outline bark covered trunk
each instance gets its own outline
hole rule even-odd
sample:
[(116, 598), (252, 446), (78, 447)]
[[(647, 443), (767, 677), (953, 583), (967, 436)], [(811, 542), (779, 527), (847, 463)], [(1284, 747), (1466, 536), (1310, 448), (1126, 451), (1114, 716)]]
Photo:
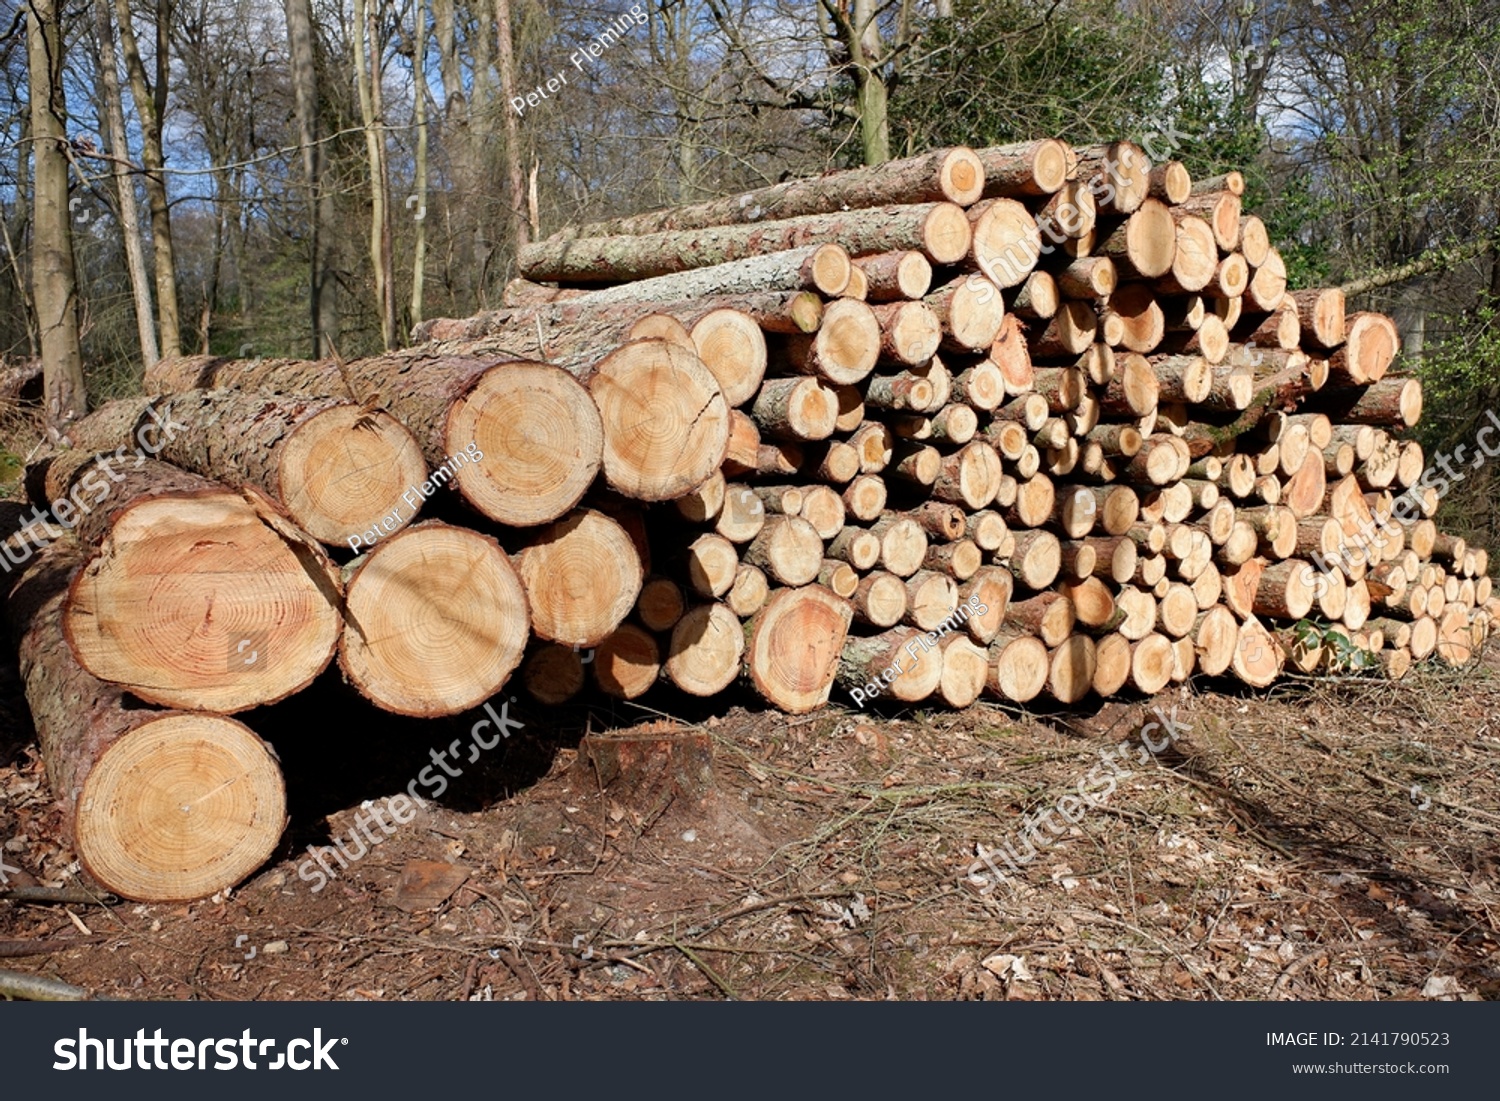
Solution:
[(244, 495), (152, 459), (121, 463), (105, 459), (80, 470), (67, 498), (79, 508), (69, 519), (81, 543), (97, 550), (73, 581), (63, 624), (76, 657), (91, 673), (158, 705), (228, 713), (280, 700), (306, 687), (331, 659), (341, 625), (338, 575), (320, 549), (286, 521), (267, 498), (251, 490)]
[(963, 209), (951, 203), (928, 203), (844, 211), (748, 225), (661, 232), (637, 237), (554, 238), (522, 248), (519, 258), (520, 271), (528, 278), (541, 281), (558, 280), (586, 283), (612, 283), (665, 275), (819, 243), (837, 243), (853, 255), (896, 249), (918, 249), (936, 263), (952, 264), (968, 253), (971, 235)]
[(286, 824), (286, 798), (280, 770), (270, 749), (245, 725), (223, 716), (128, 707), (123, 688), (98, 680), (77, 663), (65, 640), (61, 620), (71, 577), (84, 556), (76, 544), (64, 540), (43, 551), (10, 594), (5, 611), (19, 655), (20, 671), (52, 792), (63, 810), (63, 821), (85, 871), (104, 888), (125, 898), (146, 902), (177, 902), (201, 899), (238, 884), (271, 856)]

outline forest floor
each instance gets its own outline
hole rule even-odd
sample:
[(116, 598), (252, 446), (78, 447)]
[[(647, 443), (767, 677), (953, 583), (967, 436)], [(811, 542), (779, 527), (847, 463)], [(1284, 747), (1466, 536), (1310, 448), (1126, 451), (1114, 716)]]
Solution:
[[(397, 794), (445, 736), (431, 727), (350, 723), (333, 687), (325, 717), (283, 706), (246, 719), (278, 748), (287, 772), (293, 822), (276, 857), (236, 891), (193, 905), (37, 905), (0, 901), (0, 940), (78, 943), (3, 963), (121, 999), (1404, 999), (1500, 998), (1500, 661), (1494, 650), (1467, 671), (1420, 670), (1400, 684), (1363, 680), (1288, 683), (1267, 694), (1192, 684), (1154, 699), (1040, 714), (991, 707), (877, 714), (835, 707), (797, 719), (741, 706), (677, 719), (712, 736), (716, 791), (700, 804), (680, 800), (658, 814), (618, 802), (577, 759), (584, 725), (622, 727), (662, 716), (629, 709), (516, 711), (527, 726), (425, 808), (318, 892), (305, 846), (347, 836), (361, 801)], [(0, 855), (15, 882), (78, 883), (9, 670), (0, 691)], [(1022, 817), (1057, 806), (1037, 857), (997, 878), (975, 856), (1008, 845), (1022, 857)], [(1101, 780), (1100, 751), (1126, 744), (1113, 790)], [(1157, 711), (1176, 722), (1175, 741), (1142, 727)], [(1083, 785), (1095, 802), (1063, 799)]]

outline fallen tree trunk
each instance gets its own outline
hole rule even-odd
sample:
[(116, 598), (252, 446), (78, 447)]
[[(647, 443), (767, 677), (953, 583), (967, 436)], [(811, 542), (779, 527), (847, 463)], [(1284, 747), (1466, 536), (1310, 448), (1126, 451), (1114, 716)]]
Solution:
[(522, 247), (518, 259), (522, 273), (533, 280), (587, 283), (612, 283), (660, 276), (820, 243), (839, 244), (853, 256), (896, 249), (919, 249), (935, 263), (950, 264), (962, 259), (969, 249), (972, 234), (963, 208), (946, 201), (842, 211), (739, 226), (721, 226), (635, 236), (601, 236), (552, 239)]
[[(597, 473), (606, 432), (588, 392), (560, 369), (545, 364), (407, 352), (352, 361), (236, 360), (211, 357), (164, 359), (146, 370), (145, 391), (157, 396), (203, 387), (349, 399), (368, 409), (386, 409), (413, 432), (430, 467), (443, 474), (478, 511), (499, 522), (523, 527), (546, 522), (574, 507)], [(637, 436), (635, 423), (609, 426), (614, 435)]]
[(127, 706), (124, 689), (95, 678), (77, 663), (64, 638), (61, 620), (70, 577), (85, 557), (78, 545), (64, 540), (43, 551), (8, 595), (6, 613), (49, 784), (63, 811), (63, 823), (84, 869), (104, 890), (140, 902), (184, 902), (205, 898), (240, 883), (273, 854), (286, 824), (286, 797), (280, 769), (270, 749), (244, 724), (223, 716)]
[(331, 660), (342, 624), (338, 575), (318, 546), (291, 526), (255, 489), (239, 493), (151, 459), (119, 468), (103, 460), (81, 471), (77, 485), (100, 495), (77, 520), (75, 531), (85, 547), (98, 548), (74, 580), (63, 619), (64, 630), (80, 664), (92, 674), (159, 706), (228, 713), (278, 701), (306, 687)]

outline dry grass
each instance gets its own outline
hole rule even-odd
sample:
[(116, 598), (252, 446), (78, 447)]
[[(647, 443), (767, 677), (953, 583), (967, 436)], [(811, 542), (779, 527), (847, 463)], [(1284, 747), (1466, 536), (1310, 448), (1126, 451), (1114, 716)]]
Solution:
[[(1459, 674), (1425, 671), (1399, 686), (1368, 680), (1287, 685), (1266, 697), (1183, 692), (1153, 702), (1189, 727), (1161, 757), (1147, 760), (1006, 884), (970, 874), (979, 843), (989, 850), (1015, 834), (1019, 821), (1075, 789), (1106, 746), (1135, 739), (1148, 705), (1111, 703), (1096, 711), (1031, 716), (993, 708), (880, 716), (832, 710), (797, 719), (739, 709), (705, 723), (717, 746), (717, 796), (650, 820), (600, 790), (567, 748), (554, 749), (551, 771), (517, 796), (472, 813), (437, 805), (317, 895), (299, 880), (292, 852), (230, 897), (186, 907), (124, 905), (83, 915), (102, 941), (19, 964), (116, 996), (181, 998), (904, 999), (1370, 999), (1499, 996), (1500, 731), (1487, 725), (1500, 703), (1500, 684), (1487, 664)], [(73, 858), (59, 842), (34, 760), (0, 774), (0, 837), (24, 838), (8, 855), (49, 881), (67, 879)], [(450, 860), (468, 869), (470, 878), (435, 912), (397, 910), (399, 873), (412, 860)], [(0, 937), (48, 939), (72, 934), (71, 921), (54, 910), (0, 903)], [(329, 817), (329, 834), (347, 832), (353, 808)]]

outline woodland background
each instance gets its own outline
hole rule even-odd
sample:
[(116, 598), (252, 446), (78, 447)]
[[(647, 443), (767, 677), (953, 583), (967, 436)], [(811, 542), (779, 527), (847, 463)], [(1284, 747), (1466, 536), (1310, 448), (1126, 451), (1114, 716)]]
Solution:
[[(784, 179), (958, 143), (979, 146), (1053, 135), (1075, 143), (1122, 136), (1184, 161), (1196, 177), (1238, 167), (1247, 174), (1246, 209), (1262, 214), (1297, 286), (1344, 284), (1359, 306), (1392, 312), (1429, 398), (1422, 433), (1429, 450), (1467, 440), (1500, 395), (1500, 1), (1378, 0), (992, 0), (642, 0), (643, 26), (620, 4), (518, 0), (0, 0), (0, 362), (45, 361), (51, 422), (138, 387), (144, 363), (162, 354), (357, 355), (397, 345), (422, 317), (467, 315), (498, 304), (519, 243), (579, 221), (735, 192)], [(1490, 471), (1482, 468), (1458, 484), (1445, 503), (1445, 525), (1495, 545)], [(12, 399), (0, 415), (4, 483), (37, 437), (38, 418)], [(568, 85), (521, 116), (507, 102), (562, 72)], [(569, 59), (611, 26), (624, 28), (600, 58)]]

